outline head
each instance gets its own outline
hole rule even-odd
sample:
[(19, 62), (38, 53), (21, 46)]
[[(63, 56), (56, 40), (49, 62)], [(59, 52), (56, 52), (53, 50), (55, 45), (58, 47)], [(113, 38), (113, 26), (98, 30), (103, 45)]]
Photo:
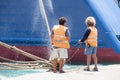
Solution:
[(57, 20), (59, 20), (59, 24), (62, 25), (64, 25), (66, 22), (66, 18), (64, 17), (62, 17)]
[(86, 18), (85, 22), (88, 27), (91, 26), (95, 26), (96, 25), (96, 21), (94, 17), (90, 16)]

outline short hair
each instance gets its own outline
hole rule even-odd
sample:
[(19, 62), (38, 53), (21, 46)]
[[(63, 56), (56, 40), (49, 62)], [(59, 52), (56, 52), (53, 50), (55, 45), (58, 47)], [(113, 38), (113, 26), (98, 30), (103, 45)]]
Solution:
[(95, 26), (96, 25), (96, 21), (94, 17), (90, 16), (86, 18), (85, 22), (88, 27), (91, 26)]
[(62, 17), (57, 20), (59, 20), (59, 24), (62, 25), (64, 25), (66, 22), (66, 18), (64, 17)]

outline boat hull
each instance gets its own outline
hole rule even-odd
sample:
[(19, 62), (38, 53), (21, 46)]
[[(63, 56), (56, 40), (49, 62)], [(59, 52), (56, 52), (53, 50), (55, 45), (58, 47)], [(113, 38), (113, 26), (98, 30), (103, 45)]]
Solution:
[[(119, 63), (120, 61), (120, 54), (115, 54), (115, 53), (112, 49), (108, 48), (98, 48), (97, 51), (98, 62), (101, 63), (110, 63), (108, 62)], [(70, 48), (68, 51), (69, 57), (67, 61), (67, 63), (77, 64), (86, 63), (86, 56), (84, 54), (84, 48), (78, 48), (72, 47), (74, 48)], [(48, 47), (44, 46), (16, 46), (16, 47), (32, 54), (37, 56), (48, 60), (49, 58), (50, 52)], [(3, 47), (0, 47), (1, 54), (0, 55), (0, 56), (10, 59), (20, 61), (30, 61), (33, 60), (20, 54), (14, 52), (10, 50)]]

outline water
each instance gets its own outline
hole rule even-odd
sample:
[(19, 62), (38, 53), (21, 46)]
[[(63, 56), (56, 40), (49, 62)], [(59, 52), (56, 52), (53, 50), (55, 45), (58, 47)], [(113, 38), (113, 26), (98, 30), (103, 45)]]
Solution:
[[(0, 70), (0, 78), (6, 78), (6, 79), (9, 78), (13, 78), (25, 75), (29, 75), (33, 74), (42, 73), (46, 72), (48, 69), (27, 69), (25, 70)], [(82, 66), (78, 65), (65, 65), (64, 68), (64, 70), (69, 71), (75, 69), (77, 69), (84, 66), (80, 65)], [(1, 67), (3, 67), (2, 65)], [(0, 79), (0, 80), (1, 80), (2, 79)]]
[[(21, 76), (28, 75), (36, 74), (39, 73), (37, 74), (42, 73), (43, 73), (47, 71), (49, 69), (27, 69), (25, 70), (0, 70), (0, 79), (1, 77), (8, 78), (13, 78)], [(64, 70), (70, 72), (70, 71), (79, 70), (80, 68), (84, 68), (86, 66), (84, 65), (64, 65)], [(1, 67), (3, 67), (2, 65)]]
[(30, 70), (0, 70), (0, 80), (14, 79), (14, 78), (26, 75), (30, 75), (44, 72), (47, 70), (43, 69), (34, 69), (36, 70), (32, 69)]
[(46, 13), (43, 2), (42, 0), (39, 0), (39, 4), (41, 13), (44, 20), (45, 20), (46, 26), (48, 30), (48, 34), (50, 35), (50, 29), (47, 16)]
[(39, 73), (43, 71), (39, 70), (1, 70), (0, 73), (0, 75), (8, 78), (16, 77), (21, 76), (27, 74)]

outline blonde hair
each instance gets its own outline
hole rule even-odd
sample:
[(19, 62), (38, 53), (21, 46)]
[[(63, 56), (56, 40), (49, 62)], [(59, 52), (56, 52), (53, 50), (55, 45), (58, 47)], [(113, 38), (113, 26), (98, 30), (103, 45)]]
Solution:
[(87, 26), (95, 26), (96, 25), (96, 21), (94, 17), (90, 16), (86, 18), (85, 22)]

